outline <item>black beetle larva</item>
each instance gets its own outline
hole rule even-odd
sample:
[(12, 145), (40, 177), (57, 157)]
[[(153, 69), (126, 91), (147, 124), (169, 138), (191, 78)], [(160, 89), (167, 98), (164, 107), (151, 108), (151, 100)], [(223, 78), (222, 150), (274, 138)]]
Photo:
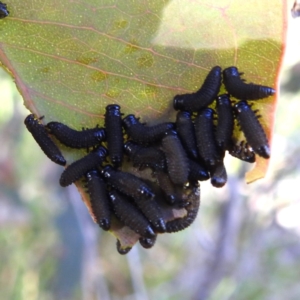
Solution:
[(246, 101), (241, 101), (234, 105), (237, 119), (239, 123), (244, 134), (248, 144), (252, 147), (253, 151), (262, 157), (268, 159), (270, 156), (270, 149), (266, 135), (262, 127), (255, 114), (250, 107)]
[(219, 92), (221, 84), (221, 68), (218, 66), (214, 66), (210, 71), (205, 79), (204, 83), (198, 91), (192, 94), (188, 94), (176, 95), (173, 100), (173, 105), (175, 110), (180, 110), (192, 112), (194, 111), (198, 111), (202, 108), (207, 106), (211, 104), (216, 97)]
[(250, 163), (254, 163), (256, 160), (255, 152), (252, 149), (245, 141), (242, 141), (238, 144), (234, 144), (231, 149), (230, 148), (229, 154), (239, 159)]
[(229, 150), (232, 145), (232, 136), (234, 125), (234, 119), (233, 112), (230, 99), (228, 94), (223, 94), (217, 97), (217, 99), (216, 111), (217, 111), (218, 120), (216, 128), (215, 137), (216, 142), (221, 151)]
[(156, 125), (150, 126), (143, 125), (134, 115), (130, 114), (123, 119), (123, 125), (127, 134), (129, 135), (134, 142), (142, 144), (146, 144), (153, 143), (160, 140), (164, 135), (164, 134), (167, 130), (175, 128), (173, 123), (161, 123)]
[(106, 185), (105, 183), (96, 170), (91, 170), (86, 175), (88, 192), (90, 196), (90, 200), (91, 204), (92, 212), (94, 214), (96, 221), (102, 229), (106, 231), (110, 229), (111, 219), (111, 213), (108, 194), (107, 195)]
[(188, 112), (184, 111), (180, 111), (177, 113), (176, 124), (176, 130), (184, 148), (189, 156), (189, 157), (197, 160), (198, 158), (197, 148), (196, 143), (196, 139), (195, 134), (194, 125), (191, 118), (191, 114)]
[(7, 5), (4, 3), (0, 2), (0, 19), (2, 19), (8, 16), (9, 15), (9, 11), (7, 9)]
[(135, 143), (131, 141), (127, 141), (124, 145), (124, 150), (125, 152), (129, 157), (133, 164), (133, 166), (138, 168), (142, 170), (148, 167), (152, 169), (153, 170), (165, 169), (166, 167), (165, 155), (162, 151), (155, 147), (144, 147)]
[(154, 195), (149, 186), (141, 179), (134, 175), (127, 172), (124, 172), (113, 169), (113, 167), (109, 165), (106, 165), (101, 172), (102, 175), (105, 179), (108, 184), (112, 186), (119, 191), (135, 199), (153, 199)]
[(58, 148), (49, 136), (47, 131), (45, 127), (41, 124), (39, 122), (40, 119), (36, 119), (33, 114), (29, 114), (25, 119), (24, 123), (26, 126), (29, 132), (30, 132), (37, 143), (49, 159), (58, 164), (64, 166), (66, 165), (66, 161)]
[(74, 162), (65, 169), (60, 178), (60, 184), (63, 188), (69, 185), (78, 180), (88, 172), (98, 167), (100, 167), (103, 161), (107, 155), (107, 150), (103, 147), (99, 147), (82, 158)]
[(185, 184), (188, 180), (189, 168), (189, 164), (187, 155), (179, 139), (176, 131), (170, 130), (165, 133), (165, 135), (161, 142), (163, 152), (165, 153), (167, 165), (168, 173), (171, 179), (174, 184), (182, 185)]
[(218, 188), (222, 187), (226, 184), (227, 180), (227, 174), (226, 169), (223, 162), (221, 162), (216, 165), (212, 167), (210, 171), (211, 183), (213, 186)]
[(243, 73), (239, 73), (237, 67), (227, 67), (223, 72), (223, 80), (225, 87), (229, 94), (238, 99), (249, 100), (256, 100), (271, 96), (277, 92), (273, 88), (266, 86), (259, 85), (250, 83), (249, 84), (245, 83), (243, 79), (239, 76)]
[(107, 145), (110, 159), (112, 163), (115, 167), (119, 167), (121, 165), (123, 156), (123, 139), (122, 122), (120, 109), (119, 105), (112, 104), (107, 106), (106, 107), (105, 120), (105, 124), (107, 140)]
[(185, 208), (187, 212), (186, 216), (185, 216), (181, 218), (177, 218), (173, 220), (166, 222), (166, 232), (170, 233), (175, 232), (181, 231), (189, 226), (193, 223), (197, 216), (200, 204), (200, 197), (194, 197), (190, 203)]
[(60, 142), (69, 147), (74, 148), (88, 148), (96, 146), (101, 142), (105, 140), (106, 136), (105, 129), (96, 127), (97, 128), (86, 129), (82, 131), (78, 131), (71, 128), (59, 122), (49, 122), (46, 126), (50, 131), (50, 133), (54, 135)]
[(133, 204), (130, 201), (126, 196), (121, 194), (115, 190), (110, 190), (109, 194), (116, 216), (120, 219), (122, 223), (130, 228), (141, 236), (141, 237), (152, 238), (156, 235), (152, 228), (150, 223), (138, 208)]
[(217, 147), (214, 134), (213, 115), (213, 110), (209, 108), (205, 108), (200, 110), (195, 120), (195, 129), (198, 152), (201, 158), (204, 162), (207, 167), (215, 165), (221, 160)]

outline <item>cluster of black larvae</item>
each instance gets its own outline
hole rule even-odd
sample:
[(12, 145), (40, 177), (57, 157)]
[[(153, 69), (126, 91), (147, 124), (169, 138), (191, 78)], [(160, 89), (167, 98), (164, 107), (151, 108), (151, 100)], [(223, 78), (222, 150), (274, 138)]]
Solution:
[[(76, 149), (84, 148), (89, 150), (86, 156), (72, 163), (65, 169), (60, 178), (60, 185), (65, 187), (81, 179), (85, 180), (90, 199), (92, 214), (102, 230), (115, 230), (114, 223), (117, 222), (122, 227), (126, 226), (136, 233), (141, 245), (146, 248), (153, 247), (158, 233), (170, 233), (185, 229), (196, 219), (200, 203), (200, 181), (211, 179), (211, 184), (216, 187), (223, 187), (228, 179), (223, 160), (226, 150), (234, 156), (248, 162), (255, 162), (255, 154), (269, 159), (270, 151), (267, 139), (255, 113), (246, 101), (263, 98), (276, 93), (272, 88), (244, 83), (235, 67), (226, 68), (223, 72), (223, 82), (229, 94), (218, 95), (222, 81), (222, 72), (220, 67), (216, 66), (208, 74), (201, 88), (195, 93), (174, 96), (173, 107), (178, 111), (175, 123), (165, 123), (149, 126), (143, 124), (132, 114), (123, 117), (119, 106), (114, 104), (106, 106), (105, 119), (105, 128), (96, 128), (77, 131), (59, 122), (51, 122), (44, 126), (31, 114), (25, 120), (25, 124), (39, 145), (48, 157), (56, 163), (65, 166), (67, 162), (50, 136), (54, 137), (66, 146)], [(247, 140), (237, 145), (232, 139), (235, 117), (237, 120)], [(117, 250), (123, 255), (131, 249), (117, 240)], [(136, 171), (131, 173), (123, 171), (122, 166), (129, 170), (128, 161)], [(233, 105), (229, 95), (243, 99)], [(216, 100), (216, 112), (209, 106)], [(217, 125), (214, 121), (215, 113), (217, 114)]]

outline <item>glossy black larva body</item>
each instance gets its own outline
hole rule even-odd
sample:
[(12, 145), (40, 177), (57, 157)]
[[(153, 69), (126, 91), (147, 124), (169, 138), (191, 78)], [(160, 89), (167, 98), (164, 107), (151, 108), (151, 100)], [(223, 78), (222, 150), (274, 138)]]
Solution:
[(2, 19), (8, 16), (9, 15), (9, 11), (7, 9), (7, 5), (4, 3), (0, 2), (0, 19)]
[(218, 119), (215, 134), (215, 138), (217, 145), (222, 152), (229, 150), (232, 146), (232, 137), (234, 125), (234, 117), (232, 108), (231, 101), (228, 94), (223, 94), (217, 97), (217, 103), (216, 108)]
[(80, 179), (82, 177), (88, 172), (97, 168), (101, 166), (103, 162), (107, 155), (107, 150), (103, 147), (99, 147), (82, 158), (74, 162), (67, 167), (62, 174), (60, 178), (60, 186), (65, 187)]
[(131, 203), (129, 199), (125, 196), (115, 190), (112, 190), (108, 193), (113, 206), (114, 211), (116, 215), (121, 221), (123, 223), (137, 233), (142, 237), (151, 238), (155, 237), (155, 232), (154, 232), (150, 223), (147, 219), (139, 210), (135, 205)]
[(175, 184), (181, 185), (185, 184), (188, 180), (189, 168), (189, 163), (187, 155), (176, 132), (176, 131), (171, 130), (166, 132), (161, 142), (162, 149), (165, 154), (166, 158), (168, 173), (172, 182)]
[(194, 126), (193, 121), (192, 123), (191, 113), (184, 111), (180, 111), (177, 113), (176, 124), (176, 130), (184, 148), (186, 151), (189, 157), (196, 160), (198, 159), (198, 155), (197, 150), (195, 133)]
[(237, 119), (242, 130), (244, 134), (248, 144), (252, 147), (253, 151), (262, 157), (268, 159), (270, 156), (270, 149), (266, 135), (262, 126), (258, 120), (254, 112), (246, 101), (241, 101), (237, 103), (234, 106)]
[(104, 128), (100, 128), (96, 127), (96, 128), (87, 129), (80, 131), (75, 130), (59, 122), (49, 122), (46, 126), (50, 131), (50, 133), (54, 135), (60, 142), (69, 147), (77, 149), (94, 147), (98, 145), (106, 139), (106, 133)]
[(150, 168), (155, 171), (156, 170), (162, 170), (166, 168), (166, 161), (164, 153), (162, 151), (155, 147), (144, 147), (131, 141), (129, 141), (124, 144), (124, 150), (125, 152), (129, 157), (133, 164), (133, 166), (138, 168), (142, 170), (146, 168)]
[(206, 78), (203, 84), (200, 89), (196, 92), (190, 94), (176, 95), (173, 100), (173, 106), (175, 110), (181, 110), (185, 111), (194, 112), (199, 111), (201, 108), (206, 107), (212, 103), (216, 97), (219, 92), (221, 84), (221, 68), (218, 66), (216, 66), (211, 69)]
[(244, 141), (242, 141), (238, 144), (234, 144), (231, 149), (230, 148), (229, 154), (239, 159), (249, 163), (253, 163), (256, 161), (256, 157), (255, 153), (251, 147)]
[(203, 108), (205, 109), (200, 110), (195, 120), (195, 128), (197, 147), (200, 158), (202, 159), (207, 167), (216, 165), (221, 159), (217, 146), (214, 133), (213, 117), (214, 113), (212, 109), (208, 108)]
[(120, 106), (115, 104), (106, 106), (105, 122), (107, 145), (110, 159), (112, 163), (115, 167), (119, 167), (121, 165), (123, 157), (123, 144), (124, 144), (123, 140), (122, 121), (121, 117)]
[(102, 229), (106, 231), (110, 229), (111, 219), (111, 214), (110, 203), (107, 191), (105, 182), (100, 176), (98, 171), (92, 170), (86, 174), (87, 185), (87, 189), (90, 196), (91, 208), (96, 221)]
[(47, 131), (45, 127), (41, 124), (39, 122), (40, 119), (35, 118), (34, 114), (29, 114), (25, 119), (24, 123), (26, 126), (28, 130), (32, 135), (35, 140), (42, 150), (46, 155), (49, 159), (58, 164), (64, 166), (66, 165), (66, 161), (65, 159), (58, 148), (49, 136)]
[(246, 84), (242, 78), (240, 77), (242, 73), (239, 73), (237, 67), (230, 67), (223, 70), (223, 80), (225, 87), (229, 94), (238, 99), (249, 100), (256, 100), (264, 98), (270, 96), (274, 95), (276, 91), (271, 87), (250, 83)]
[(186, 216), (185, 216), (181, 218), (177, 218), (173, 220), (166, 222), (166, 232), (171, 233), (180, 231), (186, 228), (192, 224), (196, 218), (199, 210), (200, 202), (200, 197), (194, 197), (192, 201), (185, 208), (187, 212)]
[(148, 200), (153, 198), (154, 194), (149, 186), (141, 179), (134, 175), (129, 173), (116, 170), (111, 166), (107, 165), (102, 169), (101, 174), (104, 178), (106, 182), (117, 190), (135, 199), (143, 199)]
[(161, 140), (167, 130), (175, 128), (173, 123), (168, 123), (168, 122), (155, 125), (151, 126), (147, 126), (140, 123), (138, 118), (131, 114), (131, 115), (126, 116), (123, 120), (123, 125), (125, 129), (126, 132), (133, 141), (140, 144), (150, 144)]

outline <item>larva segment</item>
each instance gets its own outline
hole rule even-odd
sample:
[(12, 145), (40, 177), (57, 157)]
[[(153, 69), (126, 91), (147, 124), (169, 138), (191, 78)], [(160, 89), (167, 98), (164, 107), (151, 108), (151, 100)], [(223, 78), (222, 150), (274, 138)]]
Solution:
[(49, 122), (46, 126), (50, 131), (50, 133), (54, 135), (61, 143), (69, 147), (77, 149), (94, 147), (98, 145), (106, 139), (106, 133), (104, 128), (100, 128), (96, 127), (96, 128), (87, 129), (80, 131), (75, 130), (71, 128), (66, 125), (59, 122)]
[(156, 170), (162, 170), (166, 168), (166, 162), (164, 153), (162, 151), (155, 147), (144, 147), (135, 143), (131, 141), (129, 141), (124, 144), (124, 150), (125, 152), (129, 157), (133, 164), (133, 166), (138, 168), (142, 170), (146, 168), (150, 168), (155, 171)]
[(161, 140), (164, 135), (166, 131), (174, 128), (174, 124), (172, 123), (163, 123), (151, 126), (147, 126), (140, 123), (138, 119), (133, 115), (132, 114), (127, 116), (123, 119), (123, 125), (125, 129), (126, 132), (133, 141), (140, 144), (150, 144)]
[(165, 153), (168, 171), (171, 181), (175, 184), (181, 185), (185, 184), (188, 180), (189, 168), (189, 162), (185, 151), (177, 135), (176, 131), (171, 130), (167, 131), (161, 143), (163, 152)]
[(253, 151), (262, 157), (268, 159), (270, 156), (270, 149), (266, 135), (262, 127), (255, 114), (250, 107), (246, 101), (241, 101), (234, 105), (237, 119), (239, 123), (244, 134), (248, 144), (252, 147)]
[(211, 69), (206, 78), (203, 84), (200, 89), (196, 92), (190, 94), (176, 95), (173, 100), (173, 106), (175, 110), (179, 110), (193, 112), (199, 111), (201, 108), (209, 106), (214, 100), (219, 92), (221, 84), (221, 68), (218, 66), (216, 66)]
[(222, 153), (223, 152), (224, 152), (232, 147), (232, 137), (234, 125), (234, 119), (231, 101), (228, 94), (224, 94), (217, 97), (217, 103), (216, 108), (218, 119), (218, 120), (215, 133), (215, 138), (217, 145)]
[(95, 217), (96, 221), (102, 229), (106, 231), (110, 229), (111, 221), (111, 215), (110, 202), (107, 191), (105, 183), (96, 170), (94, 170), (87, 173), (86, 175), (88, 194), (89, 192), (90, 198), (92, 211)]
[(183, 146), (190, 158), (197, 160), (198, 158), (197, 148), (196, 143), (195, 131), (193, 121), (192, 123), (191, 113), (184, 111), (180, 111), (177, 113), (176, 124), (176, 130), (181, 141)]
[(103, 147), (99, 147), (99, 148), (91, 152), (82, 158), (74, 162), (65, 169), (60, 178), (60, 186), (65, 187), (80, 179), (82, 177), (87, 173), (92, 170), (96, 169), (101, 166), (103, 162), (107, 155), (107, 150)]
[(112, 104), (106, 107), (105, 120), (105, 124), (107, 140), (107, 145), (110, 159), (112, 163), (115, 167), (119, 167), (121, 165), (123, 157), (123, 140), (122, 121), (121, 117), (120, 106)]
[(39, 123), (39, 119), (35, 118), (33, 114), (29, 114), (25, 119), (24, 123), (26, 126), (28, 130), (32, 135), (35, 140), (47, 157), (54, 162), (60, 165), (64, 166), (66, 165), (66, 161), (65, 159), (58, 148), (55, 144), (50, 138), (46, 129), (43, 125)]
[(213, 115), (213, 110), (209, 108), (205, 108), (200, 110), (195, 120), (195, 128), (197, 147), (200, 157), (204, 162), (207, 167), (213, 166), (217, 164), (223, 158), (221, 158), (217, 147), (215, 138), (214, 134)]
[(149, 200), (153, 198), (154, 194), (149, 186), (141, 179), (134, 175), (127, 172), (124, 172), (113, 169), (113, 167), (109, 165), (106, 165), (101, 172), (101, 173), (107, 183), (122, 193), (127, 195), (135, 199), (142, 199)]
[(241, 74), (236, 67), (227, 67), (223, 72), (223, 80), (225, 87), (229, 94), (238, 99), (247, 100), (256, 100), (268, 97), (274, 95), (276, 91), (271, 87), (250, 83), (246, 84), (242, 78), (241, 80)]
[(134, 204), (130, 203), (130, 200), (126, 198), (127, 197), (114, 190), (109, 191), (109, 196), (116, 216), (120, 219), (122, 223), (130, 228), (142, 237), (151, 238), (155, 237), (155, 233), (152, 228), (150, 223), (142, 213), (138, 209)]

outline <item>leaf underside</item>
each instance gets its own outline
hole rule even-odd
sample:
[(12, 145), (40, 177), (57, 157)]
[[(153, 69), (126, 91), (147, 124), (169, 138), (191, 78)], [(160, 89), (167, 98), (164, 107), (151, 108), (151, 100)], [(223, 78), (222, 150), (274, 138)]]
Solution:
[[(208, 0), (181, 0), (165, 1), (159, 0), (139, 1), (95, 0), (85, 1), (11, 0), (6, 2), (10, 16), (0, 21), (0, 61), (4, 68), (12, 75), (28, 109), (38, 116), (45, 116), (42, 122), (58, 121), (78, 130), (103, 125), (105, 106), (109, 104), (119, 104), (124, 114), (133, 113), (149, 124), (153, 124), (164, 121), (175, 121), (175, 112), (172, 107), (172, 99), (176, 94), (193, 92), (199, 88), (211, 67), (218, 65), (222, 67), (237, 66), (247, 81), (278, 88), (277, 80), (284, 48), (286, 23), (286, 1), (239, 1), (219, 0), (212, 2)], [(272, 133), (277, 95), (255, 102), (253, 109), (259, 109), (260, 119), (270, 141)], [(267, 171), (268, 161), (258, 157), (254, 169), (245, 175), (248, 183), (263, 177)], [(59, 144), (69, 164), (82, 156), (87, 152), (70, 149)], [(77, 186), (86, 204), (90, 209), (89, 198), (79, 181)], [(238, 141), (242, 139), (241, 133), (236, 126), (234, 135)], [(132, 245), (136, 237), (122, 244)], [(129, 234), (116, 234), (124, 240)], [(221, 93), (225, 91), (222, 85)]]

